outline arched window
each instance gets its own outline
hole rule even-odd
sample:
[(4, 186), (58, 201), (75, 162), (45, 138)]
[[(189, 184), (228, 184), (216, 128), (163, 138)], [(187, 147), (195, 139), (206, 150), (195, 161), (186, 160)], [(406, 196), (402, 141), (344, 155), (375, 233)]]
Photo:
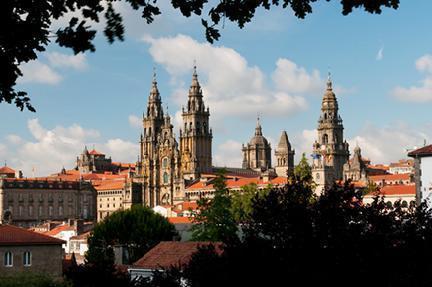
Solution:
[(167, 172), (164, 172), (163, 176), (163, 180), (164, 184), (168, 183), (169, 177)]
[(23, 255), (23, 265), (26, 266), (31, 266), (31, 262), (32, 256), (30, 251), (25, 251)]
[(167, 168), (168, 164), (168, 158), (164, 158), (162, 162), (162, 164), (163, 168)]
[(7, 267), (12, 267), (13, 265), (13, 256), (12, 252), (8, 252), (10, 251), (4, 253), (4, 266)]
[(326, 134), (323, 135), (323, 141), (322, 139), (323, 143), (323, 144), (327, 144), (328, 142), (328, 135)]
[(192, 130), (192, 122), (190, 122), (189, 125), (189, 129)]

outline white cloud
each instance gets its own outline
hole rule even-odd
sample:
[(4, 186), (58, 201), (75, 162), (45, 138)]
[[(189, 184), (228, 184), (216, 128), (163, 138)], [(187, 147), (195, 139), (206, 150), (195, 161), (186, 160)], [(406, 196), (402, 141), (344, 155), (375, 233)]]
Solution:
[(107, 141), (104, 145), (106, 152), (108, 155), (112, 155), (115, 161), (131, 162), (135, 162), (139, 153), (139, 148), (138, 144), (127, 141), (117, 138), (115, 139), (111, 139)]
[[(32, 170), (34, 167), (36, 176), (45, 176), (59, 171), (64, 166), (67, 168), (73, 168), (75, 164), (76, 158), (82, 151), (85, 145), (95, 145), (96, 149), (101, 151), (112, 157), (114, 161), (125, 161), (134, 162), (138, 153), (138, 145), (130, 142), (119, 139), (109, 139), (105, 142), (100, 140), (101, 136), (98, 131), (84, 128), (76, 124), (66, 127), (59, 125), (51, 129), (46, 128), (40, 124), (39, 119), (30, 119), (27, 124), (28, 130), (32, 136), (32, 140), (25, 140), (13, 135), (7, 137), (9, 144), (5, 145), (5, 149), (8, 149), (7, 158), (9, 165), (15, 169), (23, 171), (25, 176), (33, 176)], [(3, 151), (0, 147), (0, 157)]]
[[(323, 88), (318, 71), (314, 70), (310, 75), (305, 69), (286, 59), (279, 59), (274, 75), (276, 84), (271, 81), (267, 81), (266, 77), (259, 67), (250, 65), (245, 58), (233, 49), (222, 46), (213, 46), (207, 43), (200, 43), (185, 35), (178, 35), (174, 37), (156, 38), (149, 36), (144, 37), (143, 41), (150, 44), (149, 50), (155, 62), (159, 63), (167, 70), (171, 77), (171, 83), (176, 87), (172, 96), (177, 103), (184, 104), (184, 98), (188, 85), (182, 81), (183, 77), (191, 75), (193, 61), (197, 60), (198, 72), (206, 103), (211, 109), (213, 121), (222, 124), (222, 119), (226, 116), (239, 116), (254, 117), (258, 113), (275, 116), (288, 116), (307, 109), (307, 101), (302, 97), (304, 93), (317, 90), (319, 85)], [(284, 71), (289, 71), (289, 76), (294, 77), (295, 81), (301, 81), (301, 85), (297, 86), (287, 81), (278, 83)]]
[(421, 146), (425, 140), (430, 143), (432, 137), (429, 126), (425, 126), (413, 128), (403, 123), (394, 123), (388, 126), (378, 127), (369, 123), (362, 128), (358, 135), (348, 141), (349, 141), (351, 152), (358, 142), (358, 144), (362, 150), (362, 155), (371, 159), (373, 163), (387, 163), (396, 161), (407, 157), (407, 151)]
[(128, 119), (130, 126), (138, 128), (142, 127), (142, 121), (138, 116), (134, 115), (129, 115)]
[(20, 136), (13, 134), (9, 134), (11, 135), (7, 135), (6, 138), (7, 141), (12, 144), (20, 144), (22, 141), (21, 137), (18, 137)]
[(417, 70), (425, 72), (432, 73), (432, 55), (427, 54), (417, 59), (415, 64)]
[(38, 60), (35, 60), (30, 62), (20, 65), (20, 68), (23, 74), (23, 76), (17, 80), (21, 83), (40, 83), (44, 84), (55, 85), (59, 83), (63, 78), (54, 70), (49, 66), (45, 64)]
[(46, 54), (47, 59), (51, 66), (56, 67), (63, 68), (61, 67), (72, 68), (78, 70), (83, 70), (87, 68), (88, 64), (87, 65), (87, 60), (85, 54), (81, 53), (76, 55), (68, 55), (56, 52), (51, 52)]
[(221, 167), (241, 167), (242, 163), (242, 151), (241, 153), (242, 145), (240, 142), (230, 139), (217, 146), (216, 151), (213, 158), (213, 165)]
[(292, 135), (288, 134), (289, 140), (291, 144), (295, 150), (295, 160), (296, 164), (301, 158), (304, 152), (306, 157), (309, 161), (311, 159), (310, 154), (311, 156), (313, 143), (315, 142), (317, 136), (317, 132), (315, 129), (309, 130), (305, 129), (300, 133)]
[(324, 81), (321, 79), (319, 71), (315, 69), (310, 73), (307, 72), (305, 68), (297, 66), (297, 64), (290, 60), (282, 58), (279, 58), (276, 63), (276, 69), (273, 74), (272, 77), (275, 84), (278, 89), (283, 91), (287, 91), (291, 93), (318, 93), (323, 90), (324, 85)]
[(420, 82), (421, 84), (417, 86), (412, 86), (408, 88), (398, 86), (394, 88), (392, 92), (393, 96), (403, 101), (412, 102), (416, 102), (420, 103), (432, 101), (432, 55), (427, 54), (417, 59), (415, 64), (417, 70), (426, 73), (425, 78)]
[(381, 47), (377, 53), (376, 58), (377, 61), (381, 61), (382, 60), (384, 55), (383, 56), (384, 47)]

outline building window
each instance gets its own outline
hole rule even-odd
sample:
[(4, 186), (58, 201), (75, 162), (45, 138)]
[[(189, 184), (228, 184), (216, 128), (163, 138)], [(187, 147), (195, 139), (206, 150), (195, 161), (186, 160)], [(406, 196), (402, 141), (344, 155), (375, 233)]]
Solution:
[(26, 266), (31, 266), (31, 260), (32, 258), (31, 253), (30, 251), (26, 251), (25, 253), (24, 251), (23, 258), (23, 265)]
[(329, 135), (325, 134), (323, 136), (323, 144), (327, 144), (328, 142), (328, 136)]
[(33, 216), (33, 207), (31, 204), (28, 208), (28, 214), (29, 216)]
[(59, 216), (63, 216), (63, 206), (59, 206), (58, 208), (58, 212)]
[(38, 212), (39, 216), (41, 216), (43, 215), (43, 207), (41, 204), (39, 207), (39, 214)]
[(164, 167), (162, 168), (167, 168), (168, 164), (168, 158), (164, 158), (163, 161), (162, 166)]
[(48, 214), (50, 217), (53, 216), (53, 206), (50, 205), (48, 209)]
[(4, 266), (7, 267), (12, 267), (13, 265), (13, 256), (12, 252), (9, 252), (9, 251), (4, 254)]
[(163, 180), (164, 184), (168, 183), (169, 178), (168, 173), (165, 172), (163, 175)]

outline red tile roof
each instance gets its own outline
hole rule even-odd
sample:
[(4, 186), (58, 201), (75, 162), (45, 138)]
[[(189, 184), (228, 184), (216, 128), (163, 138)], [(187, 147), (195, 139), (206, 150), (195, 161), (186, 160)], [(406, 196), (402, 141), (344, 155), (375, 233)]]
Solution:
[(390, 196), (399, 196), (397, 195), (404, 196), (410, 195), (415, 196), (416, 194), (416, 189), (415, 185), (389, 185), (382, 187), (379, 191), (368, 194), (364, 196), (372, 197), (377, 195)]
[(432, 145), (428, 145), (415, 150), (408, 153), (408, 156), (413, 157), (421, 156), (425, 156), (432, 155)]
[(384, 181), (391, 180), (389, 181), (400, 180), (410, 180), (410, 174), (386, 174), (384, 175), (379, 175), (369, 176), (369, 179), (374, 182), (379, 181), (386, 180)]
[(70, 231), (75, 230), (75, 227), (68, 224), (62, 224), (64, 225), (60, 225), (50, 230), (43, 233), (43, 234), (51, 236), (53, 236), (57, 235), (61, 232), (66, 231)]
[(125, 183), (124, 180), (103, 180), (99, 181), (94, 181), (93, 184), (94, 184), (94, 188), (99, 191), (100, 190), (119, 190), (124, 188), (125, 187)]
[(18, 227), (10, 225), (0, 225), (0, 245), (6, 246), (13, 245), (52, 245), (61, 244), (65, 243), (65, 241), (49, 236)]
[(189, 242), (167, 241), (161, 242), (144, 255), (143, 257), (133, 264), (133, 267), (137, 267), (145, 269), (155, 269), (168, 268), (172, 266), (182, 267), (190, 261), (192, 255), (198, 250), (199, 246), (206, 246), (210, 244), (214, 244), (218, 253), (221, 253), (221, 243), (201, 242)]
[(97, 151), (94, 149), (92, 149), (89, 153), (89, 154), (94, 155), (106, 155), (102, 153), (98, 151)]
[(173, 224), (187, 224), (192, 223), (192, 219), (189, 217), (168, 217), (168, 221)]
[(11, 168), (7, 166), (4, 166), (0, 168), (0, 174), (15, 174), (15, 170), (14, 170)]
[[(225, 180), (227, 188), (239, 188), (249, 184), (253, 184), (254, 183), (261, 186), (265, 186), (269, 184), (278, 185), (282, 185), (287, 183), (287, 178), (285, 177), (277, 177), (270, 180), (269, 181), (265, 181), (259, 177), (249, 178), (243, 177), (245, 178), (229, 178)], [(190, 185), (187, 189), (188, 190), (203, 189), (207, 189), (212, 190), (213, 188), (212, 180), (208, 180), (207, 182), (202, 181), (198, 181)]]

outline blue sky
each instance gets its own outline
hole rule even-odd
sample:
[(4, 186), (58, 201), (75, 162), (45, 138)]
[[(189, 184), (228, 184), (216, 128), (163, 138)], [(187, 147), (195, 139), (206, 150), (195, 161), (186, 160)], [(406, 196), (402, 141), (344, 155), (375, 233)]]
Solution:
[(139, 120), (146, 106), (154, 65), (164, 106), (168, 104), (173, 123), (178, 126), (180, 105), (186, 104), (194, 58), (197, 62), (199, 78), (204, 90), (204, 99), (210, 106), (211, 115), (210, 122), (214, 130), (213, 158), (216, 165), (239, 166), (241, 159), (241, 143), (247, 142), (253, 134), (257, 113), (261, 114), (264, 135), (276, 146), (281, 130), (286, 130), (299, 158), (302, 151), (310, 154), (328, 69), (331, 71), (345, 128), (345, 137), (353, 147), (358, 142), (364, 154), (376, 163), (394, 161), (406, 156), (404, 150), (432, 140), (430, 112), (432, 97), (432, 51), (430, 29), (432, 22), (429, 13), (432, 8), (430, 1), (402, 2), (399, 10), (386, 10), (380, 15), (371, 15), (359, 10), (348, 16), (341, 16), (339, 2), (326, 3), (314, 4), (314, 12), (303, 20), (295, 18), (290, 10), (259, 11), (256, 18), (242, 30), (226, 21), (220, 40), (212, 45), (206, 43), (199, 17), (185, 19), (167, 6), (163, 6), (162, 15), (150, 26), (124, 6), (118, 6), (126, 20), (127, 40), (109, 46), (101, 34), (96, 41), (96, 52), (73, 57), (69, 50), (62, 49), (53, 44), (37, 61), (23, 66), (25, 74), (19, 85), (30, 94), (38, 113), (20, 112), (12, 105), (0, 104), (0, 113), (3, 120), (0, 129), (0, 159), (30, 176), (33, 167), (38, 175), (56, 172), (63, 166), (72, 169), (76, 156), (85, 144), (105, 152), (115, 160), (135, 161), (138, 154), (137, 143), (140, 133)]

